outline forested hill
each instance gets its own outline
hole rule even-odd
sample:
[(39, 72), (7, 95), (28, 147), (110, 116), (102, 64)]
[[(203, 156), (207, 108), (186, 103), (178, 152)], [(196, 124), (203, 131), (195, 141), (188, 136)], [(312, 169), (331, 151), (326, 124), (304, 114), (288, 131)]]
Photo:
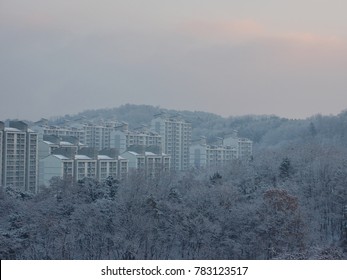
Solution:
[[(49, 187), (34, 196), (8, 186), (0, 189), (0, 259), (312, 259), (347, 259), (347, 111), (335, 116), (316, 116), (303, 120), (291, 120), (270, 116), (250, 116), (225, 118), (204, 112), (168, 111), (180, 114), (193, 124), (194, 135), (205, 135), (212, 139), (236, 128), (240, 135), (254, 140), (254, 158), (249, 161), (233, 161), (217, 169), (198, 170), (192, 169), (182, 174), (170, 173), (154, 178), (147, 178), (140, 172), (131, 173), (126, 180), (118, 181), (111, 177), (102, 183), (88, 177), (74, 184), (67, 180), (55, 178)], [(89, 111), (73, 116), (63, 117), (70, 120), (85, 117), (90, 120), (101, 118), (127, 121), (133, 128), (142, 123), (149, 123), (153, 115), (163, 109), (150, 106), (126, 105), (115, 109)], [(63, 124), (63, 118), (55, 120), (56, 124)]]
[(167, 112), (174, 115), (179, 114), (188, 121), (192, 123), (193, 131), (193, 140), (201, 136), (206, 136), (209, 142), (213, 142), (218, 137), (222, 137), (236, 129), (239, 131), (239, 136), (248, 138), (254, 141), (255, 146), (263, 148), (268, 147), (276, 147), (285, 145), (289, 143), (305, 143), (313, 138), (322, 144), (347, 147), (347, 110), (335, 116), (328, 116), (316, 115), (306, 119), (288, 119), (270, 115), (252, 115), (224, 118), (218, 115), (210, 113), (198, 111), (187, 111), (169, 110), (158, 107), (147, 105), (133, 105), (127, 104), (116, 108), (106, 109), (90, 110), (79, 113), (75, 115), (67, 115), (51, 121), (55, 124), (62, 124), (67, 120), (77, 120), (83, 118), (87, 120), (115, 120), (128, 122), (131, 128), (136, 128), (143, 124), (148, 125), (155, 114), (162, 112)]

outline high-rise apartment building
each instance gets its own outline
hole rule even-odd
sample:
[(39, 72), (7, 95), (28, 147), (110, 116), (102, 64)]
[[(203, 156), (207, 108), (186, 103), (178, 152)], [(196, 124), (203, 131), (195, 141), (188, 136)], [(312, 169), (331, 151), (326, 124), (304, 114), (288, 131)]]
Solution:
[(192, 128), (191, 123), (187, 122), (178, 116), (170, 116), (162, 113), (155, 116), (151, 123), (151, 130), (156, 132), (162, 136), (162, 152), (171, 156), (171, 168), (174, 170), (185, 170), (189, 168), (189, 148), (191, 141), (191, 134)]
[(3, 122), (0, 122), (0, 186), (2, 186), (2, 185), (3, 179), (2, 181), (3, 173), (3, 138), (5, 126)]
[(29, 129), (27, 124), (21, 121), (10, 121), (9, 127), (5, 127), (3, 123), (0, 124), (1, 136), (1, 172), (0, 177), (2, 186), (8, 186), (10, 185), (21, 189), (24, 191), (37, 192), (38, 168), (38, 136), (33, 130)]
[(92, 147), (101, 150), (105, 148), (110, 148), (110, 135), (111, 133), (114, 129), (114, 127), (103, 125), (99, 125), (89, 124), (91, 125), (86, 125), (84, 126), (85, 136), (85, 140), (84, 145), (85, 143), (88, 147)]

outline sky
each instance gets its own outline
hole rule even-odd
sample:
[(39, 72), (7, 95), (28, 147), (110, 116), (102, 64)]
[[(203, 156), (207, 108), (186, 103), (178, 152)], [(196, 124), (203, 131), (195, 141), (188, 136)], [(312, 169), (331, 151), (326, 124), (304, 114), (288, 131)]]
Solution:
[(11, 118), (34, 120), (77, 113), (88, 109), (111, 108), (126, 104), (147, 104), (169, 109), (203, 111), (229, 116), (271, 114), (289, 118), (304, 118), (317, 114), (337, 114), (347, 108), (347, 0), (255, 0), (251, 1), (215, 0), (126, 0), (0, 0), (0, 120)]

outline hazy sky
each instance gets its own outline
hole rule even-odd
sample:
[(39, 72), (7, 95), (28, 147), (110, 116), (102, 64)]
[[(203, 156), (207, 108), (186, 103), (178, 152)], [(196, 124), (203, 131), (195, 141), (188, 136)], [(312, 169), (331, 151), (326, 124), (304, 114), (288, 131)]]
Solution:
[(213, 0), (121, 0), (0, 0), (0, 119), (13, 118), (36, 120), (40, 118), (76, 113), (88, 109), (117, 107), (125, 103), (157, 105), (164, 108), (206, 111), (222, 115), (271, 114), (293, 118), (303, 118), (317, 113), (336, 114), (347, 107), (347, 0), (255, 0), (251, 1)]

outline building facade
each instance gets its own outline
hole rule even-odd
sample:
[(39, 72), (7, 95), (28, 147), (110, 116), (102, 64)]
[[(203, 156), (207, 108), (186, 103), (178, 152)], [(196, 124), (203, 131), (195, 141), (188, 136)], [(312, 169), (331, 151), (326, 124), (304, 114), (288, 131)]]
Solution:
[(240, 159), (250, 159), (253, 153), (253, 143), (250, 139), (244, 138), (239, 138), (234, 135), (232, 136), (230, 136), (223, 139), (223, 145), (226, 146), (231, 146), (236, 148), (237, 152), (237, 158)]
[(0, 122), (0, 187), (2, 186), (3, 182), (2, 177), (3, 179), (3, 138), (5, 126), (6, 125), (2, 122)]
[(39, 186), (45, 185), (49, 187), (50, 181), (53, 177), (58, 177), (62, 179), (68, 179), (72, 180), (74, 177), (74, 160), (69, 158), (62, 155), (58, 155), (52, 154), (40, 160), (39, 165)]
[(155, 154), (151, 152), (146, 152), (142, 154), (137, 153), (132, 151), (125, 151), (121, 156), (128, 160), (129, 171), (130, 170), (142, 171), (146, 177), (157, 177), (161, 174), (170, 171), (170, 156), (165, 154)]
[(81, 180), (84, 178), (92, 178), (97, 179), (97, 160), (89, 157), (85, 155), (76, 155), (74, 158), (74, 177), (75, 181)]
[(235, 159), (247, 160), (251, 158), (252, 154), (252, 148), (253, 142), (246, 138), (237, 138), (237, 133), (236, 131), (225, 138), (218, 138), (218, 142), (213, 145), (207, 145), (205, 137), (201, 137), (201, 139), (194, 142), (190, 147), (190, 166), (197, 168), (203, 168), (220, 167), (226, 164)]
[(125, 180), (127, 178), (128, 174), (129, 167), (128, 166), (128, 160), (120, 156), (118, 156), (118, 178), (122, 180)]
[(110, 139), (111, 133), (114, 129), (115, 128), (111, 126), (90, 124), (84, 126), (85, 136), (85, 140), (84, 144), (85, 144), (89, 147), (93, 147), (99, 150), (101, 150), (105, 148), (110, 148)]
[(29, 129), (26, 123), (19, 121), (10, 121), (9, 127), (5, 127), (3, 123), (0, 124), (1, 134), (1, 173), (0, 177), (2, 186), (13, 186), (19, 188), (24, 191), (28, 191), (33, 193), (37, 192), (38, 178), (38, 134)]
[(162, 143), (162, 138), (159, 134), (149, 130), (144, 127), (137, 129), (133, 131), (128, 130), (128, 124), (123, 124), (120, 126), (116, 127), (116, 129), (111, 132), (111, 142), (110, 144), (111, 148), (115, 148), (119, 150), (120, 154), (128, 150), (132, 150), (136, 148), (143, 151), (142, 152), (146, 151), (148, 149), (154, 149), (157, 153), (161, 153)]
[(162, 152), (166, 154), (171, 156), (171, 169), (180, 171), (189, 169), (189, 149), (191, 142), (191, 134), (192, 128), (191, 123), (189, 123), (177, 116), (169, 116), (166, 114), (157, 114), (151, 123), (151, 129), (157, 133), (162, 136)]
[(128, 171), (128, 161), (123, 158), (112, 158), (106, 155), (98, 155), (94, 158), (84, 155), (76, 155), (72, 157), (67, 157), (63, 155), (52, 154), (40, 160), (40, 176), (39, 185), (49, 186), (50, 182), (53, 177), (58, 177), (62, 179), (69, 179), (74, 182), (76, 182), (85, 178), (93, 178), (99, 181), (104, 181), (107, 177), (111, 176), (114, 178), (122, 179), (126, 178)]
[(38, 134), (40, 139), (43, 139), (43, 135), (53, 135), (57, 136), (61, 138), (66, 137), (73, 137), (77, 138), (80, 142), (84, 143), (85, 141), (85, 132), (83, 128), (72, 127), (68, 127), (50, 126), (42, 124), (37, 124), (33, 126), (32, 125), (32, 130), (36, 131)]
[(190, 166), (197, 168), (204, 168), (221, 167), (226, 164), (237, 158), (237, 151), (236, 147), (231, 146), (217, 145), (207, 145), (206, 143), (200, 141), (190, 146)]
[(105, 180), (110, 176), (114, 177), (112, 178), (117, 178), (118, 176), (118, 160), (110, 157), (106, 155), (98, 155), (97, 158), (97, 178), (100, 182)]

